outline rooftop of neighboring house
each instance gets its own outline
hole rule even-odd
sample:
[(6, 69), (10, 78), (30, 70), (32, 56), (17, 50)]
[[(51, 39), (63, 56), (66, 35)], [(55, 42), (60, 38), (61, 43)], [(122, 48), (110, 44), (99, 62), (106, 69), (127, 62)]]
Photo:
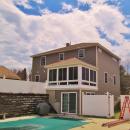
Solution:
[(37, 57), (45, 55), (55, 54), (56, 53), (65, 52), (77, 49), (87, 48), (92, 47), (98, 47), (105, 51), (107, 53), (112, 56), (118, 60), (120, 60), (120, 58), (109, 50), (100, 44), (98, 43), (82, 43), (74, 44), (66, 43), (66, 46), (61, 48), (55, 49), (45, 52), (36, 54), (31, 56), (32, 57)]
[(0, 66), (0, 78), (11, 79), (16, 80), (20, 80), (21, 78), (16, 74), (7, 68), (3, 66)]

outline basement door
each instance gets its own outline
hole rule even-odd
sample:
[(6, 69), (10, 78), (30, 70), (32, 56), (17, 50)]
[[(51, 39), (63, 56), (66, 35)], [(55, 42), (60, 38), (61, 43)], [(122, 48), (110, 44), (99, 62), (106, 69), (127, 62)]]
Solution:
[(61, 113), (63, 113), (76, 114), (77, 112), (77, 93), (75, 92), (65, 92), (61, 93)]

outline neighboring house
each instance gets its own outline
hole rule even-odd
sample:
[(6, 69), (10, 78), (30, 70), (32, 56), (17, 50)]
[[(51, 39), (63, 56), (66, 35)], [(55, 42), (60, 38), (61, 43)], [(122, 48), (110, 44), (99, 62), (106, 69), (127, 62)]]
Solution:
[(11, 71), (7, 68), (3, 66), (0, 66), (0, 79), (7, 79), (16, 80), (20, 80), (20, 77), (13, 72)]
[(98, 43), (81, 43), (73, 45), (67, 43), (65, 47), (38, 54), (32, 56), (33, 60), (32, 67), (32, 80), (34, 81), (41, 82), (45, 82), (46, 80), (47, 86), (47, 92), (49, 95), (49, 100), (50, 102), (58, 113), (74, 113), (81, 114), (82, 108), (82, 93), (90, 95), (99, 94), (104, 94), (107, 92), (109, 92), (115, 96), (115, 101), (119, 97), (120, 93), (120, 58), (104, 47)]

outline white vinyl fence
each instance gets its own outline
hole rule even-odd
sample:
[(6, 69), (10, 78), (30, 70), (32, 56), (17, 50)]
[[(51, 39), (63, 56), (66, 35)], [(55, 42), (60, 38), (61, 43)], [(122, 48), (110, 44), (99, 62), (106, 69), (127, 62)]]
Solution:
[[(130, 113), (128, 109), (128, 104), (127, 104), (124, 115), (124, 119), (130, 119)], [(125, 99), (125, 96), (129, 96), (129, 101), (130, 99), (130, 95), (121, 95), (121, 109), (123, 104), (123, 103)], [(129, 104), (129, 106), (130, 106), (130, 105)]]
[(42, 94), (46, 94), (46, 83), (32, 82), (28, 81), (12, 80), (4, 79), (0, 79), (0, 93), (27, 93)]
[(104, 117), (113, 117), (114, 115), (114, 96), (112, 95), (82, 95), (82, 114), (85, 115), (97, 116)]

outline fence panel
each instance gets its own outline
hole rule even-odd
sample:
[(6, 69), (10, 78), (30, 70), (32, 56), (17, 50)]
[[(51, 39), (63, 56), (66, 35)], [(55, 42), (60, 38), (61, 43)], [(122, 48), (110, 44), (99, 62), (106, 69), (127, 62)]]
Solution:
[(113, 117), (114, 115), (114, 96), (112, 95), (82, 95), (82, 114), (85, 115), (97, 116), (104, 117)]
[(27, 81), (14, 80), (0, 79), (0, 92), (3, 93), (28, 93), (41, 94), (45, 94), (46, 92), (46, 83), (33, 82)]

